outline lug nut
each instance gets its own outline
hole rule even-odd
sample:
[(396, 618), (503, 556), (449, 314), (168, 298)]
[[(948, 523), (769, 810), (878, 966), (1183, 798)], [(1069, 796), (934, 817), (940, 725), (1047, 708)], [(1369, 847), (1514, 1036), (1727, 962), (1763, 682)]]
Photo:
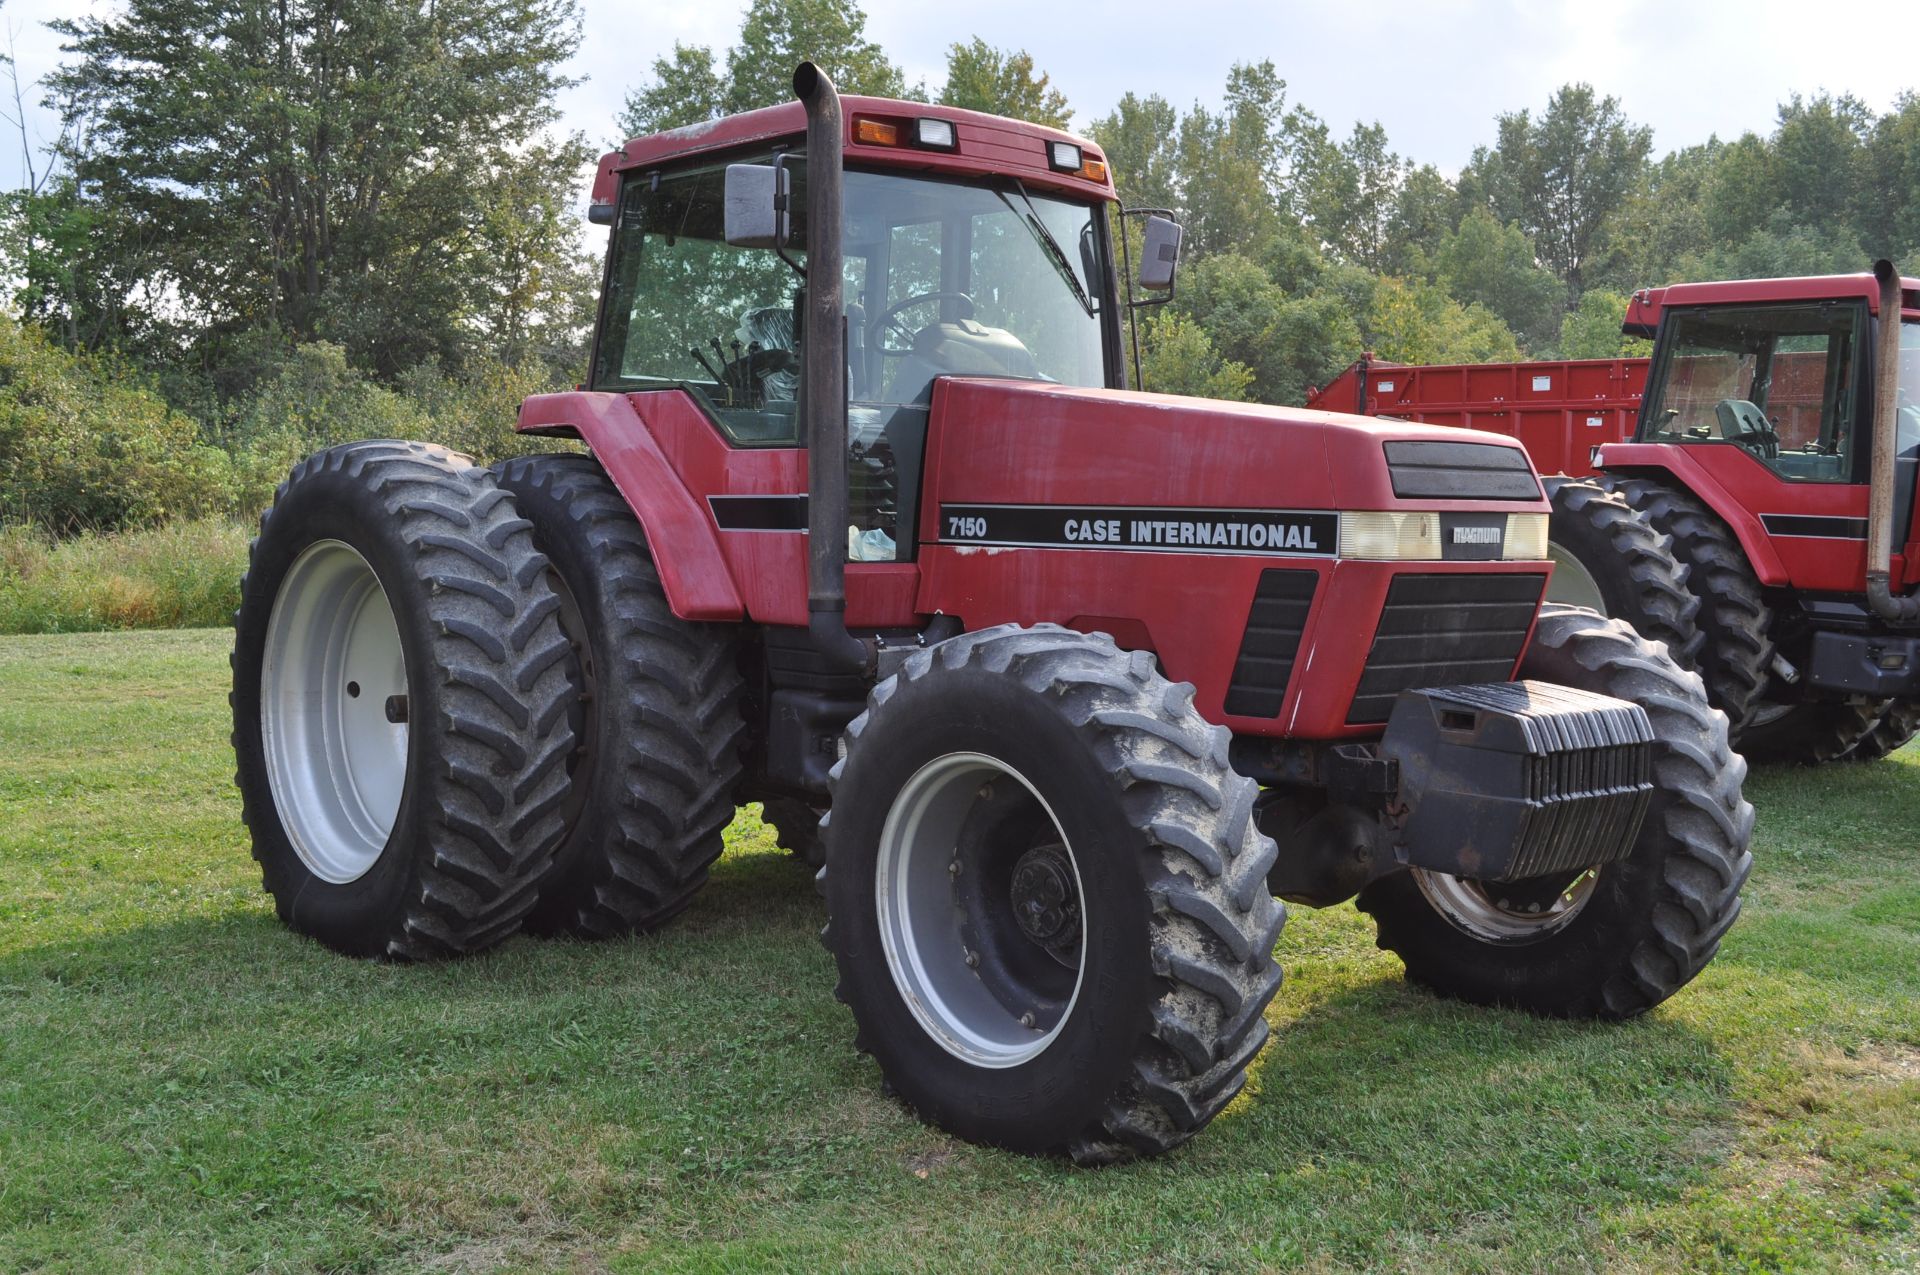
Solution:
[(1030, 1029), (1035, 1026), (1035, 1015), (1030, 1011), (1025, 1013), (1021, 1016), (1019, 1021), (1022, 1026)]
[(993, 795), (993, 786), (991, 782), (980, 784), (976, 794), (978, 799), (984, 801), (991, 800)]
[(973, 969), (977, 969), (979, 962), (979, 957), (976, 951), (966, 950), (964, 960), (968, 968)]

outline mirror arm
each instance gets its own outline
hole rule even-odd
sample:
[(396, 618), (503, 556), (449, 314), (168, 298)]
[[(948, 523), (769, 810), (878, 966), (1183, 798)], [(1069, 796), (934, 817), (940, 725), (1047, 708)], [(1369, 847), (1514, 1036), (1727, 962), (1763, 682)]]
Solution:
[[(775, 191), (775, 210), (778, 224), (790, 225), (790, 219), (787, 215), (789, 209), (790, 195), (786, 186), (776, 176)], [(776, 243), (774, 247), (777, 255), (805, 282), (808, 271), (788, 254), (784, 243)], [(777, 174), (782, 173), (790, 152), (786, 147), (775, 149), (772, 158), (772, 166)]]

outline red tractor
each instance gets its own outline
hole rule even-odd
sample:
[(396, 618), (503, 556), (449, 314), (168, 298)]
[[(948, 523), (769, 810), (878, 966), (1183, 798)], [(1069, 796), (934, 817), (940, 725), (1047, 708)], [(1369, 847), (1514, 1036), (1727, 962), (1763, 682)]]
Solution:
[[(592, 216), (612, 229), (588, 388), (526, 401), (519, 427), (588, 448), (483, 468), (421, 443), (356, 442), (298, 465), (261, 523), (237, 621), (233, 733), (254, 851), (285, 922), (344, 953), (412, 959), (475, 951), (525, 927), (593, 935), (658, 926), (689, 905), (741, 800), (761, 800), (789, 849), (819, 865), (840, 996), (890, 1085), (922, 1116), (965, 1138), (1095, 1162), (1160, 1151), (1190, 1138), (1233, 1097), (1266, 1037), (1283, 897), (1321, 907), (1357, 897), (1413, 980), (1448, 996), (1558, 1015), (1625, 1018), (1661, 1002), (1702, 971), (1738, 912), (1752, 822), (1738, 758), (1698, 679), (1619, 621), (1542, 604), (1548, 503), (1522, 448), (1498, 436), (1126, 392), (1122, 320), (1112, 186), (1097, 147), (1053, 130), (926, 104), (841, 97), (806, 64), (787, 105), (632, 141), (600, 162)], [(1179, 228), (1149, 216), (1128, 290), (1172, 288)]]
[(1875, 760), (1913, 737), (1920, 721), (1920, 598), (1905, 596), (1920, 583), (1920, 528), (1913, 503), (1920, 456), (1920, 286), (1882, 261), (1874, 274), (1690, 284), (1638, 291), (1631, 300), (1624, 330), (1656, 340), (1652, 358), (1449, 367), (1406, 367), (1363, 360), (1309, 399), (1309, 406), (1494, 430), (1522, 439), (1541, 468), (1588, 481), (1547, 480), (1554, 509), (1548, 550), (1557, 565), (1547, 596), (1627, 619), (1705, 677), (1711, 699), (1730, 716), (1734, 745), (1755, 761)]

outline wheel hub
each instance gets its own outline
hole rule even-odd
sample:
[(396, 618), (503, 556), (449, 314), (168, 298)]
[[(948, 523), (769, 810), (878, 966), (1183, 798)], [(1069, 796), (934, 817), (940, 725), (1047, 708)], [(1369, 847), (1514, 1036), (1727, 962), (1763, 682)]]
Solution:
[(1014, 918), (1022, 933), (1064, 964), (1075, 964), (1080, 939), (1080, 909), (1072, 873), (1063, 845), (1051, 844), (1036, 847), (1024, 854), (1014, 867), (1011, 890)]
[(1489, 882), (1416, 868), (1411, 870), (1419, 887), (1433, 908), (1457, 929), (1481, 941), (1502, 945), (1517, 945), (1540, 941), (1568, 927), (1594, 897), (1603, 869), (1589, 868), (1569, 876), (1559, 874), (1510, 882)]
[(905, 1005), (932, 1039), (964, 1062), (991, 1068), (1016, 1067), (1043, 1052), (1061, 1032), (1081, 989), (1086, 942), (1079, 871), (1071, 845), (1035, 785), (1001, 760), (978, 753), (953, 753), (927, 763), (900, 788), (882, 831), (875, 876), (877, 910), (885, 959)]

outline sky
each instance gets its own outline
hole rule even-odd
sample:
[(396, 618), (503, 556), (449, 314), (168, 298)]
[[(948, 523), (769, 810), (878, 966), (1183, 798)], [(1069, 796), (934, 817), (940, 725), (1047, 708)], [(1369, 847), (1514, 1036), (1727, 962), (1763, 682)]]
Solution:
[[(1070, 100), (1078, 129), (1107, 112), (1125, 92), (1158, 93), (1183, 109), (1197, 101), (1215, 105), (1233, 62), (1271, 59), (1289, 86), (1290, 101), (1311, 109), (1343, 136), (1357, 119), (1384, 124), (1393, 150), (1452, 174), (1493, 137), (1497, 113), (1539, 107), (1559, 84), (1582, 79), (1619, 98), (1629, 118), (1654, 128), (1655, 155), (1709, 138), (1771, 129), (1778, 104), (1794, 93), (1851, 92), (1880, 112), (1920, 79), (1920, 0), (1473, 0), (1370, 0), (1356, 4), (1314, 4), (1291, 0), (1110, 0), (1102, 6), (985, 0), (943, 6), (920, 0), (866, 0), (869, 32), (914, 81), (938, 90), (949, 45), (978, 36), (996, 47), (1027, 50)], [(569, 71), (585, 80), (561, 99), (564, 126), (608, 145), (626, 93), (677, 40), (726, 48), (735, 38), (747, 0), (581, 0), (584, 39)], [(3, 0), (0, 31), (10, 32), (29, 103), (29, 134), (48, 140), (58, 127), (31, 84), (59, 62), (59, 38), (43, 27), (48, 18), (113, 11), (117, 0)], [(18, 147), (11, 136), (0, 147), (0, 182), (19, 184)]]

